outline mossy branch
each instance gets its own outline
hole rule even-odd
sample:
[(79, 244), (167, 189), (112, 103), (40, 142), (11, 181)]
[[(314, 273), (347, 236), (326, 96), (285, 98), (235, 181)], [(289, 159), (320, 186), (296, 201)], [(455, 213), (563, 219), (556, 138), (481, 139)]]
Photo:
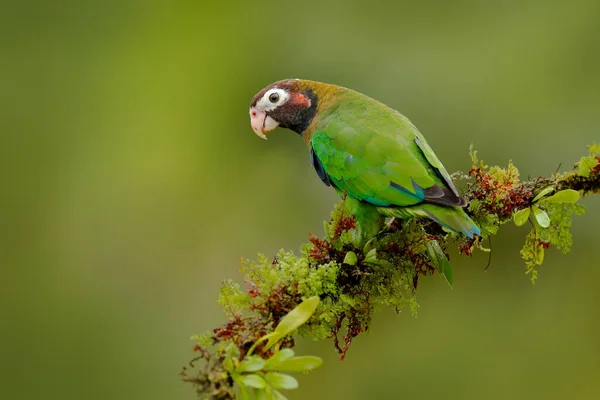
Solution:
[[(518, 169), (510, 161), (506, 168), (490, 167), (478, 160), (476, 152), (471, 149), (472, 169), (467, 173), (456, 173), (452, 176), (458, 184), (465, 184), (464, 197), (469, 201), (468, 212), (481, 229), (481, 237), (470, 239), (448, 232), (429, 220), (419, 219), (389, 221), (384, 231), (369, 240), (358, 237), (355, 218), (345, 198), (334, 207), (330, 222), (325, 224), (325, 238), (310, 235), (309, 242), (303, 245), (299, 254), (282, 250), (274, 257), (259, 256), (256, 261), (242, 260), (242, 270), (245, 274), (245, 288), (230, 280), (223, 282), (218, 302), (224, 309), (228, 319), (226, 323), (209, 333), (194, 337), (197, 343), (194, 349), (199, 355), (181, 373), (182, 380), (193, 383), (200, 397), (210, 399), (252, 398), (285, 399), (277, 389), (294, 389), (297, 385), (295, 379), (287, 375), (262, 371), (270, 361), (292, 357), (295, 335), (315, 340), (330, 339), (343, 360), (354, 337), (368, 329), (373, 314), (384, 306), (391, 306), (398, 310), (407, 307), (416, 314), (416, 291), (421, 276), (439, 273), (453, 286), (453, 273), (445, 251), (452, 245), (457, 245), (460, 253), (469, 256), (476, 249), (487, 251), (481, 244), (485, 239), (497, 233), (501, 225), (513, 220), (518, 227), (528, 222), (530, 229), (521, 252), (526, 270), (533, 282), (537, 277), (537, 267), (542, 264), (546, 247), (553, 246), (566, 253), (573, 243), (570, 229), (573, 214), (581, 215), (585, 210), (578, 201), (581, 196), (600, 194), (600, 145), (590, 145), (588, 156), (581, 158), (570, 171), (521, 182)], [(280, 330), (282, 318), (289, 322), (291, 313), (302, 300), (320, 298), (312, 317), (296, 331), (277, 338), (278, 344), (273, 347), (273, 340), (266, 340)], [(316, 368), (318, 357), (295, 357), (287, 363), (296, 367), (284, 371), (294, 372)]]

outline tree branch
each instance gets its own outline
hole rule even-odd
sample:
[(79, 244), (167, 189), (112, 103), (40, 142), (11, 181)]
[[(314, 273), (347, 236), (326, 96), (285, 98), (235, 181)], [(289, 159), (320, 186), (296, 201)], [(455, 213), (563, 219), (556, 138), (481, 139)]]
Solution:
[[(211, 332), (193, 338), (198, 342), (194, 349), (199, 355), (181, 373), (182, 380), (193, 383), (200, 397), (208, 399), (232, 399), (237, 397), (245, 399), (253, 389), (257, 398), (284, 398), (275, 388), (292, 388), (296, 386), (262, 380), (265, 361), (274, 356), (283, 357), (282, 349), (294, 347), (294, 335), (288, 335), (275, 347), (267, 348), (263, 342), (255, 343), (273, 331), (279, 322), (304, 299), (317, 295), (321, 300), (313, 316), (297, 330), (296, 335), (315, 340), (330, 338), (343, 361), (354, 337), (367, 330), (373, 314), (383, 306), (393, 306), (397, 311), (406, 306), (416, 313), (416, 292), (420, 276), (439, 273), (453, 286), (453, 274), (446, 252), (449, 246), (457, 245), (460, 253), (468, 256), (476, 249), (487, 251), (482, 245), (483, 240), (497, 233), (501, 225), (513, 220), (518, 227), (530, 221), (530, 231), (521, 252), (527, 272), (535, 282), (538, 268), (543, 262), (545, 249), (552, 245), (567, 253), (572, 243), (570, 228), (573, 214), (583, 214), (584, 208), (578, 201), (580, 196), (600, 194), (600, 145), (590, 145), (588, 156), (582, 157), (570, 171), (524, 181), (520, 181), (518, 169), (510, 161), (506, 168), (486, 166), (471, 148), (472, 168), (468, 173), (455, 173), (453, 177), (459, 185), (466, 182), (465, 198), (469, 201), (468, 212), (481, 229), (481, 237), (469, 239), (445, 231), (438, 225), (426, 219), (391, 221), (383, 232), (367, 240), (360, 237), (349, 200), (344, 199), (332, 210), (331, 221), (325, 225), (326, 235), (322, 239), (312, 234), (298, 255), (281, 250), (273, 259), (260, 255), (256, 261), (242, 260), (242, 270), (245, 274), (245, 291), (234, 281), (224, 281), (218, 301), (225, 310), (229, 321)], [(240, 369), (240, 365), (249, 365), (255, 362), (255, 369)], [(254, 356), (248, 358), (248, 352), (254, 344)]]

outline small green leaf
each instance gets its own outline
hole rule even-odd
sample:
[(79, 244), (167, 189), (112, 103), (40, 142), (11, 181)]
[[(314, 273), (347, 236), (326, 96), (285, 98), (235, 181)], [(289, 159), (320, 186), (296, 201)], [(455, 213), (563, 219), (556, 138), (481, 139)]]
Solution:
[(531, 212), (531, 208), (527, 208), (520, 210), (513, 215), (514, 222), (516, 226), (521, 226), (525, 224), (529, 218)]
[(343, 263), (354, 266), (355, 265), (357, 264), (357, 255), (352, 251), (348, 251), (345, 256)]
[(282, 362), (291, 358), (294, 356), (294, 351), (288, 348), (284, 348), (277, 352), (267, 360), (264, 366), (264, 370), (273, 370), (277, 368), (275, 367)]
[(548, 198), (544, 199), (544, 202), (555, 203), (575, 203), (580, 199), (580, 194), (578, 191), (571, 189), (567, 189), (558, 192)]
[(444, 276), (447, 282), (452, 289), (454, 286), (453, 270), (451, 265), (449, 261), (446, 258), (446, 264), (444, 268)]
[(436, 271), (444, 276), (451, 288), (453, 288), (453, 276), (452, 267), (445, 254), (441, 248), (436, 240), (432, 240), (427, 242), (426, 246), (428, 251), (429, 257), (433, 264), (436, 269)]
[(226, 371), (232, 371), (234, 370), (234, 366), (233, 362), (231, 358), (225, 358), (225, 359), (223, 362), (223, 366)]
[[(257, 340), (251, 347), (248, 351), (247, 356), (248, 357), (253, 354), (253, 352), (258, 344), (270, 338), (278, 336), (279, 335), (275, 332), (271, 332), (271, 333), (266, 334)], [(276, 339), (279, 340), (280, 338)]]
[(260, 370), (265, 366), (265, 360), (259, 356), (255, 355), (251, 355), (253, 356), (248, 357), (241, 362), (236, 370), (236, 372), (240, 373), (245, 372), (252, 372)]
[(430, 260), (432, 261), (437, 272), (442, 273), (443, 271), (443, 265), (441, 264), (440, 263), (438, 259), (437, 248), (439, 248), (436, 241), (431, 241), (426, 243), (426, 246)]
[(375, 265), (387, 268), (394, 268), (394, 265), (390, 262), (386, 260), (382, 259), (379, 259), (372, 262), (371, 263)]
[(286, 397), (278, 391), (274, 389), (272, 389), (270, 390), (271, 398), (273, 400), (288, 400), (287, 397)]
[(547, 195), (553, 191), (554, 191), (554, 187), (552, 186), (548, 186), (540, 191), (535, 197), (534, 196), (533, 202), (539, 201), (538, 200)]
[(545, 254), (545, 249), (541, 246), (537, 246), (534, 261), (539, 265), (541, 265), (543, 263)]
[(241, 400), (252, 400), (252, 398), (251, 394), (248, 389), (246, 385), (240, 384), (240, 389), (238, 394), (238, 398)]
[(250, 387), (261, 389), (264, 389), (267, 385), (264, 379), (260, 376), (256, 374), (246, 374), (242, 375), (238, 375), (233, 379), (241, 385), (244, 385)]
[(545, 211), (534, 205), (532, 207), (533, 213), (539, 225), (544, 228), (548, 228), (550, 225), (550, 220), (548, 215)]
[(270, 337), (265, 347), (266, 351), (281, 339), (295, 330), (302, 325), (307, 322), (309, 318), (313, 315), (320, 301), (319, 296), (314, 296), (305, 300), (281, 319), (274, 332), (276, 334)]
[(283, 372), (288, 372), (292, 373), (297, 372), (308, 372), (313, 370), (319, 367), (323, 364), (323, 360), (321, 358), (314, 356), (299, 356), (280, 361), (280, 362), (274, 365), (269, 362), (266, 363), (264, 370), (273, 370)]
[(594, 169), (598, 165), (598, 161), (596, 157), (582, 157), (578, 165), (579, 173), (579, 175), (585, 177), (589, 177)]
[(362, 253), (366, 255), (367, 254), (373, 249), (374, 241), (375, 243), (375, 238), (371, 238), (371, 239), (367, 241), (362, 250)]
[(368, 263), (373, 263), (377, 261), (377, 249), (375, 248), (373, 248), (366, 254), (365, 259), (364, 261)]
[(354, 247), (358, 248), (362, 245), (363, 239), (362, 235), (361, 234), (361, 230), (357, 229), (351, 229), (350, 231), (346, 232), (342, 235), (347, 240), (354, 245)]
[(272, 400), (273, 398), (274, 397), (266, 392), (268, 391), (261, 389), (254, 389), (255, 399), (258, 400)]
[(265, 375), (266, 382), (272, 387), (276, 389), (285, 389), (290, 390), (298, 388), (299, 385), (297, 380), (293, 377), (289, 375), (275, 372), (270, 372)]

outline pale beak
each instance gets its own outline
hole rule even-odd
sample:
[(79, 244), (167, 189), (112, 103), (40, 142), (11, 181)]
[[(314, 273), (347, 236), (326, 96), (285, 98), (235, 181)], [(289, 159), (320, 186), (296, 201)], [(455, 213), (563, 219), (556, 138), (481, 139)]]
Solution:
[(265, 112), (254, 109), (256, 108), (251, 108), (250, 111), (251, 125), (253, 130), (257, 135), (263, 139), (267, 139), (265, 133), (271, 132), (279, 126), (279, 122), (278, 122), (266, 114)]

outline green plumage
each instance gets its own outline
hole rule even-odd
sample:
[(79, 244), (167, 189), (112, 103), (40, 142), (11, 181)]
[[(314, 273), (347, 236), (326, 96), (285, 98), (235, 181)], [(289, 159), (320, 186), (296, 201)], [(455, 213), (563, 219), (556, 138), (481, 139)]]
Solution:
[(381, 103), (358, 92), (335, 85), (303, 80), (286, 80), (276, 82), (265, 88), (252, 99), (250, 111), (252, 128), (262, 137), (279, 125), (293, 130), (301, 134), (310, 149), (311, 161), (317, 173), (324, 183), (333, 187), (355, 200), (350, 202), (364, 237), (375, 234), (381, 227), (385, 216), (402, 218), (423, 217), (432, 219), (448, 230), (464, 234), (469, 237), (480, 234), (480, 230), (463, 210), (467, 203), (458, 193), (448, 173), (427, 142), (417, 129), (405, 116)]
[(471, 237), (480, 233), (479, 229), (461, 208), (466, 204), (458, 194), (447, 171), (414, 125), (402, 114), (360, 93), (347, 89), (319, 83), (312, 83), (316, 92), (334, 91), (336, 96), (328, 96), (325, 104), (319, 104), (319, 112), (303, 136), (309, 139), (309, 145), (331, 184), (355, 199), (376, 207), (382, 215), (403, 218), (419, 216), (433, 219), (447, 229)]

